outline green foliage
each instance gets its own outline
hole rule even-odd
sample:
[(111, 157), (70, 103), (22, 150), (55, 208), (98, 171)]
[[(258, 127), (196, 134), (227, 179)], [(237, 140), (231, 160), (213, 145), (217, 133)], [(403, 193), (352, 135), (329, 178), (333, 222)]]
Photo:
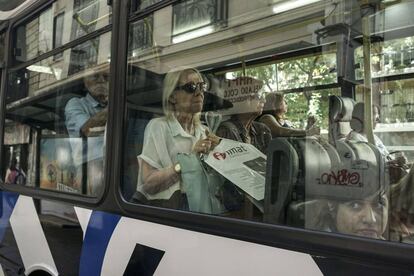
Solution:
[[(276, 64), (272, 64), (246, 68), (245, 75), (261, 80), (264, 84), (263, 91), (268, 92), (273, 92), (290, 89), (314, 86), (318, 85), (336, 83), (336, 57), (335, 53), (329, 53), (324, 55), (320, 55), (298, 58), (280, 62)], [(285, 94), (285, 96), (288, 106), (287, 118), (293, 123), (295, 127), (302, 128), (306, 128), (307, 119), (309, 115), (314, 115), (318, 121), (318, 125), (323, 129), (327, 129), (328, 125), (328, 97), (333, 94), (338, 95), (340, 89), (330, 89), (326, 90), (312, 91)], [(238, 77), (243, 76), (243, 70), (232, 72), (233, 77)]]

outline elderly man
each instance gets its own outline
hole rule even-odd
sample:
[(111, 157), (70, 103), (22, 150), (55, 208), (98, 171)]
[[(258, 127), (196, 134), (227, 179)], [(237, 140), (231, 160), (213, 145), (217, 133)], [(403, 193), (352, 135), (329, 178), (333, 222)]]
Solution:
[(86, 137), (90, 135), (91, 128), (98, 127), (104, 127), (107, 120), (107, 109), (109, 85), (108, 80), (108, 72), (100, 72), (84, 78), (84, 84), (89, 93), (86, 96), (81, 98), (73, 98), (66, 103), (65, 114), (66, 119), (65, 123), (70, 137), (79, 137), (83, 136)]
[(87, 163), (87, 187), (84, 191), (90, 195), (97, 195), (102, 184), (103, 180), (103, 167), (104, 139), (102, 132), (106, 124), (108, 111), (107, 104), (108, 104), (109, 84), (108, 80), (109, 76), (108, 72), (104, 71), (91, 75), (84, 78), (84, 83), (85, 87), (88, 92), (85, 97), (77, 98), (73, 98), (68, 101), (65, 107), (65, 124), (70, 138), (75, 138), (79, 137), (81, 139), (71, 139), (72, 157), (75, 166), (82, 169), (83, 173), (86, 173), (83, 169), (85, 168), (82, 164)]

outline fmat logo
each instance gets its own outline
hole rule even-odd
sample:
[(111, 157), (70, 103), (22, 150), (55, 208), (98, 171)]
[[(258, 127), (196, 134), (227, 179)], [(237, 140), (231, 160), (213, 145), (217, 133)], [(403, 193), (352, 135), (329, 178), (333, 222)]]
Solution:
[(226, 153), (217, 152), (216, 151), (213, 155), (215, 159), (220, 160), (225, 160), (226, 158)]
[(236, 147), (234, 147), (224, 152), (217, 152), (213, 153), (214, 158), (218, 160), (224, 160), (228, 157), (232, 158), (235, 157), (239, 156), (243, 154), (245, 154), (249, 151), (242, 145)]

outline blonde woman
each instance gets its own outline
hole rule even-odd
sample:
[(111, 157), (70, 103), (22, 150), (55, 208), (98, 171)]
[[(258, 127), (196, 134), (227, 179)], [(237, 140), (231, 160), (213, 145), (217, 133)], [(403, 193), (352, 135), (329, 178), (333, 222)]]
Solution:
[(218, 143), (217, 137), (207, 132), (205, 127), (200, 124), (200, 114), (203, 108), (204, 94), (206, 87), (200, 72), (193, 68), (179, 68), (168, 73), (165, 78), (163, 92), (163, 108), (165, 116), (151, 120), (145, 130), (143, 151), (138, 157), (140, 170), (139, 168), (137, 191), (145, 196), (147, 200), (156, 200), (160, 206), (188, 210), (188, 202), (181, 181), (181, 169), (177, 159), (178, 153), (192, 153), (196, 154), (207, 153)]

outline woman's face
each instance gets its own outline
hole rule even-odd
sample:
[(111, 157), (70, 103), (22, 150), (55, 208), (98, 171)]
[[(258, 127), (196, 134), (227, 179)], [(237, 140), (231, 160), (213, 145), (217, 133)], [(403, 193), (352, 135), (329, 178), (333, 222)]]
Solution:
[(194, 84), (198, 86), (193, 93), (189, 92), (187, 88), (179, 88), (171, 95), (171, 100), (174, 104), (176, 111), (188, 113), (193, 114), (201, 112), (203, 107), (204, 96), (204, 92), (200, 85), (204, 82), (200, 75), (192, 71), (187, 71), (182, 73), (177, 84), (177, 87), (181, 87), (190, 84)]
[(256, 94), (249, 96), (251, 97), (247, 100), (249, 107), (248, 105), (248, 110), (250, 110), (252, 114), (253, 114), (255, 118), (261, 115), (263, 111), (264, 105), (266, 101), (264, 95), (261, 93), (256, 93)]
[(279, 115), (283, 115), (283, 114), (287, 113), (288, 109), (288, 106), (286, 100), (283, 98), (279, 105), (280, 106), (276, 108), (276, 109), (279, 114)]
[(388, 200), (385, 194), (382, 196), (376, 196), (363, 200), (351, 201), (338, 204), (336, 220), (337, 231), (341, 233), (354, 235), (378, 239), (382, 237), (388, 222)]

